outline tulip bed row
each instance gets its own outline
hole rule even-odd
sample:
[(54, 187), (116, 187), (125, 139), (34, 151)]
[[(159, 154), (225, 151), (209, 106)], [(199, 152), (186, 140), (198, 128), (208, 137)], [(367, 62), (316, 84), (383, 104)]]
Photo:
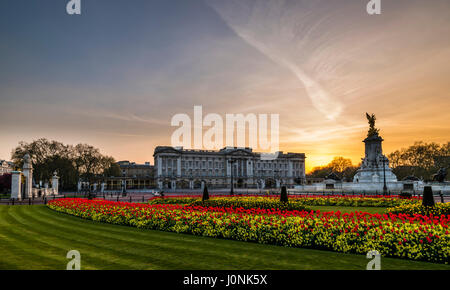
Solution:
[(438, 203), (434, 205), (436, 206), (424, 206), (421, 204), (407, 204), (390, 208), (388, 208), (388, 212), (395, 213), (397, 214), (400, 213), (412, 215), (416, 214), (425, 215), (441, 216), (442, 215), (450, 215), (450, 203)]
[(61, 199), (48, 202), (48, 207), (57, 211), (91, 220), (136, 227), (245, 241), (294, 247), (302, 247), (331, 250), (339, 252), (365, 254), (371, 250), (377, 250), (384, 256), (449, 264), (450, 256), (450, 236), (449, 232), (450, 216), (429, 216), (397, 214), (372, 214), (360, 212), (345, 214), (340, 212), (296, 211), (256, 208), (252, 209), (224, 207), (212, 207), (172, 204), (143, 204), (81, 199)]
[(339, 206), (362, 207), (392, 207), (416, 204), (420, 204), (420, 200), (416, 198), (402, 199), (395, 197), (384, 197), (380, 196), (372, 197), (331, 196), (317, 197), (290, 197), (288, 203), (281, 203), (278, 197), (247, 196), (239, 197), (221, 196), (212, 197), (208, 200), (202, 201), (201, 197), (197, 196), (191, 196), (189, 197), (179, 197), (157, 198), (150, 201), (149, 204), (184, 204), (219, 207), (235, 207), (272, 209), (270, 208), (289, 210), (308, 210), (307, 206)]

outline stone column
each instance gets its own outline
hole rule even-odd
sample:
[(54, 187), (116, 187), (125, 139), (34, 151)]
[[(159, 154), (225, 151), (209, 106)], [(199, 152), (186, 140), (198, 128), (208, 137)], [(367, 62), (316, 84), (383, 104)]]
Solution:
[(78, 180), (77, 187), (78, 192), (80, 192), (82, 189), (82, 183), (83, 182), (79, 181)]
[(52, 179), (52, 185), (53, 193), (54, 195), (58, 195), (59, 189), (59, 176), (58, 178), (57, 173), (56, 170), (53, 174)]
[(162, 174), (162, 161), (161, 157), (158, 156), (157, 159), (157, 177), (160, 177)]
[(306, 173), (305, 168), (305, 163), (304, 160), (301, 164), (301, 168), (302, 170), (301, 175), (304, 183), (305, 181), (306, 183), (306, 175), (305, 171)]
[(178, 157), (177, 160), (177, 176), (180, 177), (181, 175), (181, 157)]
[(289, 161), (288, 166), (288, 177), (292, 177), (293, 175), (293, 166), (292, 161)]
[(23, 174), (25, 177), (25, 182), (24, 197), (27, 198), (31, 198), (32, 196), (32, 185), (33, 173), (33, 169), (31, 161), (31, 159), (28, 153), (24, 156)]
[(166, 164), (165, 169), (165, 173), (164, 171), (165, 176), (168, 176), (168, 172), (169, 164), (170, 159), (169, 158), (165, 158), (165, 166)]
[(103, 181), (101, 184), (101, 193), (104, 193), (105, 189), (105, 184)]
[(11, 179), (11, 198), (20, 200), (22, 199), (21, 184), (21, 175), (22, 175), (20, 171), (12, 171), (11, 174), (12, 174)]
[(253, 177), (253, 165), (251, 160), (248, 160), (247, 163), (247, 176), (249, 177)]

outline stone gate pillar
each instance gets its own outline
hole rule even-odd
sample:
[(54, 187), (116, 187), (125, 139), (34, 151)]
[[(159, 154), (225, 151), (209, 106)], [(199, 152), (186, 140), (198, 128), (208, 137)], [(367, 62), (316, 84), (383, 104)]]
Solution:
[(52, 190), (54, 195), (58, 195), (59, 187), (59, 176), (58, 178), (56, 170), (53, 174), (52, 179)]
[(12, 171), (11, 174), (12, 174), (11, 179), (11, 198), (20, 200), (22, 199), (21, 182), (21, 177), (22, 173), (19, 171)]
[(23, 174), (25, 178), (25, 182), (24, 195), (25, 198), (31, 198), (32, 196), (32, 189), (33, 169), (30, 156), (27, 152), (24, 157)]

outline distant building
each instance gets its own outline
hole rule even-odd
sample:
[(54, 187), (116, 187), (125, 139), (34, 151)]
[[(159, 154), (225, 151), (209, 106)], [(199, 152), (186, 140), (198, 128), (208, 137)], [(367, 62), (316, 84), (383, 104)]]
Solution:
[(121, 172), (121, 176), (110, 177), (105, 180), (105, 190), (121, 190), (124, 185), (127, 190), (138, 189), (144, 189), (155, 188), (154, 172), (154, 168), (149, 162), (145, 162), (145, 164), (138, 164), (134, 162), (126, 161), (120, 161), (116, 163), (119, 165)]
[(290, 187), (294, 185), (303, 183), (305, 179), (305, 153), (287, 153), (279, 152), (278, 158), (271, 160), (261, 160), (261, 153), (253, 152), (251, 148), (227, 147), (217, 151), (211, 150), (194, 150), (184, 149), (180, 147), (158, 146), (154, 150), (155, 178), (156, 183), (159, 188), (182, 189), (189, 189), (202, 188), (205, 183), (212, 188), (221, 188), (230, 187), (232, 175), (234, 188), (277, 188), (283, 185)]
[(14, 164), (11, 162), (4, 160), (0, 160), (0, 175), (6, 174), (7, 173), (11, 173), (14, 169)]
[(311, 184), (320, 183), (324, 181), (326, 179), (322, 178), (314, 177), (308, 177), (307, 175), (306, 179), (305, 184), (309, 185)]
[(117, 163), (121, 169), (122, 177), (144, 177), (146, 178), (153, 177), (154, 167), (149, 163), (151, 162), (145, 162), (145, 164), (136, 164), (135, 162), (125, 161), (119, 161)]

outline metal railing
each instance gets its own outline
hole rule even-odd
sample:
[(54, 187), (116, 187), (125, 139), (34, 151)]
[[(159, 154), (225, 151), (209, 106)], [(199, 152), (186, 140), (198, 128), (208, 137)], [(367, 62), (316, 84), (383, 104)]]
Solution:
[[(53, 195), (42, 197), (36, 197), (21, 199), (22, 200), (8, 198), (0, 199), (0, 205), (34, 205), (47, 204), (49, 201), (64, 198), (76, 198), (101, 199), (111, 201), (137, 203), (145, 203), (157, 196), (151, 193), (127, 192), (125, 193), (119, 192), (95, 193), (83, 192), (73, 193), (69, 193), (58, 195)], [(289, 196), (318, 197), (348, 196), (349, 197), (362, 196), (364, 197), (379, 196), (383, 193), (350, 192), (342, 192), (334, 190), (336, 191), (310, 192), (288, 192)], [(259, 192), (252, 192), (248, 191), (236, 191), (233, 196), (257, 195), (268, 196), (281, 194), (279, 190), (268, 190), (269, 194), (263, 190)], [(202, 191), (195, 191), (193, 192), (164, 192), (164, 196), (168, 197), (188, 195), (201, 195)], [(436, 192), (434, 195), (436, 202), (450, 202), (450, 196), (441, 194), (440, 192)], [(210, 191), (210, 196), (218, 195), (223, 196), (229, 195), (230, 192)], [(414, 197), (421, 197), (422, 195), (418, 192), (410, 195)], [(399, 193), (389, 193), (386, 197), (393, 196), (397, 196)]]

